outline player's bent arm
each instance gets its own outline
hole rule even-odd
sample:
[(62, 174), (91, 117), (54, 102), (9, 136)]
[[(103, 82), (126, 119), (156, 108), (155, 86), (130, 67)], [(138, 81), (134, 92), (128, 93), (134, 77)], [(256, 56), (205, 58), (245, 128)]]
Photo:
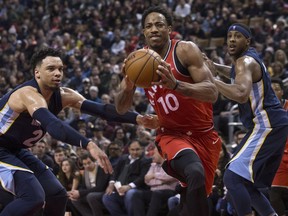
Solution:
[(218, 97), (218, 91), (214, 83), (213, 77), (208, 67), (204, 62), (203, 55), (199, 49), (194, 43), (190, 42), (181, 42), (177, 48), (177, 55), (182, 64), (188, 69), (190, 75), (194, 82), (193, 84), (179, 81), (179, 84), (176, 90), (187, 96), (192, 97), (200, 101), (215, 103)]
[(115, 96), (115, 103), (116, 109), (119, 114), (123, 114), (128, 111), (131, 107), (133, 103), (133, 97), (135, 89), (135, 87), (132, 88), (126, 83), (129, 82), (129, 81), (127, 77), (125, 77), (122, 81), (120, 85), (120, 90)]
[(245, 57), (241, 57), (243, 58), (236, 60), (238, 61), (235, 67), (235, 71), (236, 75), (235, 79), (234, 84), (227, 84), (217, 79), (215, 79), (215, 83), (220, 93), (231, 100), (235, 101), (240, 104), (245, 103), (248, 101), (252, 86), (253, 81), (252, 80), (252, 72), (255, 68), (255, 64), (257, 64), (257, 63), (250, 61), (253, 59)]
[(228, 66), (220, 64), (213, 62), (214, 65), (216, 69), (217, 74), (219, 74), (225, 76), (225, 77), (230, 79), (230, 72), (232, 67), (230, 66)]

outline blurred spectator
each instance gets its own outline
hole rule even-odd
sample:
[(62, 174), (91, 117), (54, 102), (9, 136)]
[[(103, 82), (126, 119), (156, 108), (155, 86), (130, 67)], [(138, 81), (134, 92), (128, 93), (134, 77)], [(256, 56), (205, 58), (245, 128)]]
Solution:
[(120, 31), (119, 29), (115, 29), (114, 34), (114, 39), (112, 43), (111, 50), (112, 54), (117, 55), (121, 52), (125, 50), (125, 45), (126, 45), (124, 40), (121, 38)]
[[(79, 171), (77, 168), (75, 161), (73, 159), (65, 158), (67, 159), (63, 159), (61, 163), (61, 169), (60, 169), (57, 177), (60, 182), (68, 192), (78, 189), (79, 183), (81, 179), (81, 176)], [(68, 199), (66, 206), (66, 212), (70, 212), (72, 216), (80, 216), (79, 212), (78, 212), (72, 204), (71, 201), (71, 199)]]
[(59, 147), (55, 149), (54, 156), (54, 163), (55, 161), (53, 168), (53, 172), (56, 176), (58, 175), (61, 168), (61, 162), (65, 159), (67, 158), (66, 153), (64, 149), (65, 148)]
[(121, 146), (123, 149), (124, 153), (128, 153), (127, 148), (129, 143), (129, 139), (126, 134), (126, 132), (123, 127), (119, 127), (114, 130), (114, 135), (112, 141), (114, 142), (118, 142)]
[(35, 144), (36, 145), (32, 147), (32, 151), (34, 155), (38, 158), (45, 164), (49, 167), (52, 168), (54, 167), (54, 163), (53, 158), (49, 156), (46, 152), (47, 146), (46, 148), (47, 143), (43, 140), (41, 140)]
[(93, 135), (91, 138), (95, 143), (97, 143), (100, 148), (104, 151), (108, 150), (107, 149), (107, 146), (112, 142), (104, 136), (103, 133), (103, 128), (100, 126), (96, 125), (92, 128), (91, 128)]
[(79, 189), (72, 190), (68, 193), (73, 205), (82, 215), (100, 216), (104, 215), (103, 210), (104, 207), (102, 203), (102, 197), (108, 184), (109, 180), (109, 174), (105, 174), (104, 170), (98, 165), (90, 154), (85, 154), (81, 156), (81, 160), (84, 167), (84, 171), (82, 180), (80, 186), (79, 184)]
[(168, 212), (168, 208), (167, 203), (168, 199), (176, 194), (175, 190), (178, 180), (168, 175), (162, 168), (162, 164), (164, 160), (159, 153), (155, 147), (153, 156), (153, 160), (149, 169), (145, 177), (145, 183), (150, 186), (150, 190), (139, 190), (134, 193), (132, 199), (132, 205), (134, 206), (133, 215), (136, 216), (152, 216), (164, 214), (165, 216)]
[(102, 103), (102, 101), (100, 97), (99, 96), (99, 90), (97, 86), (91, 86), (89, 89), (89, 94), (88, 98), (93, 101), (100, 103)]
[(85, 97), (87, 99), (91, 99), (91, 96), (89, 91), (91, 86), (91, 82), (89, 78), (84, 78), (82, 81), (83, 88), (82, 89), (79, 93)]
[(275, 51), (274, 60), (276, 62), (278, 61), (282, 63), (284, 71), (284, 77), (282, 78), (287, 78), (288, 76), (288, 58), (286, 52), (281, 49), (279, 49)]
[(113, 168), (113, 170), (116, 166), (119, 160), (121, 155), (122, 155), (122, 149), (120, 145), (116, 142), (112, 142), (108, 145), (107, 150), (107, 156), (108, 156)]
[(102, 103), (106, 104), (110, 104), (112, 102), (111, 99), (110, 95), (108, 94), (102, 94), (101, 99)]
[[(133, 198), (133, 194), (139, 190), (148, 190), (148, 188), (144, 181), (144, 177), (149, 169), (151, 162), (151, 160), (144, 157), (144, 149), (137, 140), (133, 140), (129, 145), (129, 154), (124, 155), (119, 159), (118, 163), (115, 168), (108, 187), (107, 187), (105, 195), (103, 197), (103, 203), (110, 213), (111, 216), (127, 215), (133, 215), (133, 208), (134, 208), (132, 200)], [(115, 184), (119, 181), (120, 183)]]
[(285, 41), (288, 37), (288, 33), (286, 29), (285, 29), (287, 25), (286, 20), (282, 18), (279, 18), (276, 23), (276, 27), (275, 32), (273, 36), (273, 37), (276, 47), (279, 46), (280, 40), (284, 39)]
[(177, 18), (177, 16), (180, 17), (184, 18), (185, 17), (189, 15), (191, 11), (191, 6), (190, 4), (185, 1), (187, 0), (179, 0), (179, 1), (175, 8), (174, 14)]

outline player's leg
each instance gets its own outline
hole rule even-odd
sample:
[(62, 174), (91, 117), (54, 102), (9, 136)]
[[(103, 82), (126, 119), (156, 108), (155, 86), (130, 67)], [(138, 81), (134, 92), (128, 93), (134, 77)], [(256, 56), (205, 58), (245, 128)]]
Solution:
[(45, 198), (45, 194), (43, 190), (41, 185), (35, 176), (29, 169), (20, 159), (16, 157), (15, 152), (12, 152), (4, 148), (0, 148), (0, 175), (1, 183), (5, 190), (10, 192), (15, 195), (15, 199), (5, 206), (0, 215), (3, 216), (10, 215), (8, 216), (19, 215), (32, 215), (37, 212), (43, 207)]
[(185, 199), (184, 203), (190, 215), (202, 215), (204, 216), (209, 215), (209, 209), (206, 192), (205, 185), (205, 178), (204, 169), (201, 161), (196, 153), (192, 149), (188, 149), (180, 152), (175, 158), (171, 160), (170, 165), (172, 169), (180, 175), (185, 178), (185, 183), (187, 183), (187, 188), (185, 197), (181, 196), (181, 200)]
[(16, 195), (14, 200), (7, 205), (6, 205), (0, 215), (3, 216), (14, 216), (19, 215), (28, 216), (32, 215), (36, 212), (40, 211), (44, 204), (45, 198), (45, 194), (40, 184), (33, 174), (29, 172), (25, 171), (15, 171), (13, 176), (14, 186), (15, 186), (14, 191)]
[(251, 204), (254, 209), (261, 215), (274, 215), (275, 213), (275, 212), (270, 203), (270, 202), (264, 194), (256, 188), (255, 188), (251, 182), (246, 183), (246, 187), (250, 195), (251, 199)]
[(229, 170), (226, 170), (224, 174), (224, 183), (230, 195), (230, 198), (236, 211), (238, 215), (244, 216), (247, 215), (252, 214), (251, 202), (251, 198), (247, 189), (245, 185), (248, 181), (240, 176)]
[(44, 215), (63, 216), (65, 212), (66, 207), (66, 203), (68, 198), (65, 188), (61, 184), (56, 177), (48, 167), (41, 161), (35, 157), (32, 153), (24, 149), (19, 152), (20, 153), (16, 156), (20, 159), (34, 172), (34, 174), (44, 190), (45, 194), (45, 204)]

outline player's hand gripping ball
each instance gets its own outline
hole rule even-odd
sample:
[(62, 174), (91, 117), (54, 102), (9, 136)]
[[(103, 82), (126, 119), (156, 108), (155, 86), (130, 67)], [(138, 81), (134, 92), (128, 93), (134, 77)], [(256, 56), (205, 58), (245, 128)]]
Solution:
[(139, 87), (146, 88), (151, 86), (151, 82), (156, 82), (160, 80), (160, 76), (156, 73), (158, 66), (161, 62), (161, 56), (157, 53), (154, 51), (150, 49), (139, 49), (129, 54), (125, 63), (125, 67), (124, 70), (130, 81), (134, 83), (135, 86)]

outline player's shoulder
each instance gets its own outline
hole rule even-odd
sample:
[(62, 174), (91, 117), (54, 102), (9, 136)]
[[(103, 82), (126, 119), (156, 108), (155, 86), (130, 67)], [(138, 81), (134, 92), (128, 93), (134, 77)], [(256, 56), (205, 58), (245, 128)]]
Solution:
[(28, 95), (39, 93), (36, 87), (32, 86), (27, 85), (29, 86), (24, 86), (15, 90), (13, 93), (13, 95), (17, 95), (17, 94), (25, 96), (25, 95), (30, 96)]
[(76, 91), (68, 87), (60, 87), (60, 91), (61, 95), (63, 93), (72, 93)]
[(180, 49), (186, 50), (197, 49), (198, 51), (198, 47), (194, 42), (190, 41), (186, 41), (182, 40), (178, 42), (177, 48)]

